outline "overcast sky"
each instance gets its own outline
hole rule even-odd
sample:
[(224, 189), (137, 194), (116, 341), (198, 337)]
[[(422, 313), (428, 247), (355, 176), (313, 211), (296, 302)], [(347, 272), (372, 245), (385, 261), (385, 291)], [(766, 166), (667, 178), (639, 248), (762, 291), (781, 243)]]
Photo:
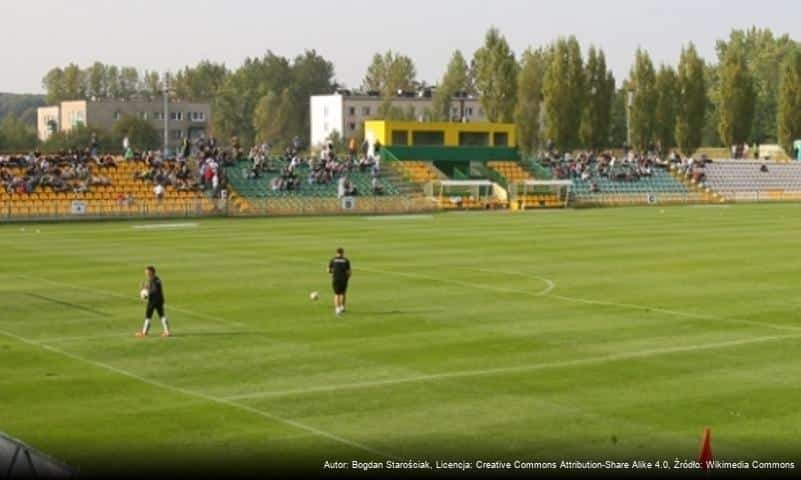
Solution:
[(801, 41), (801, 0), (548, 0), (407, 0), (403, 1), (321, 0), (63, 0), (0, 0), (0, 92), (42, 92), (41, 79), (49, 68), (75, 62), (84, 68), (94, 61), (162, 71), (209, 59), (235, 68), (248, 56), (259, 56), (269, 49), (290, 57), (312, 48), (334, 63), (337, 80), (352, 87), (359, 85), (373, 52), (392, 49), (411, 56), (417, 65), (418, 78), (433, 83), (439, 79), (453, 50), (461, 49), (468, 58), (480, 45), (487, 27), (498, 26), (518, 54), (527, 47), (546, 44), (561, 35), (575, 34), (585, 50), (591, 43), (603, 48), (617, 80), (627, 75), (636, 47), (647, 48), (655, 63), (676, 63), (682, 44), (693, 40), (704, 57), (713, 59), (715, 40), (726, 37), (731, 28), (767, 27)]

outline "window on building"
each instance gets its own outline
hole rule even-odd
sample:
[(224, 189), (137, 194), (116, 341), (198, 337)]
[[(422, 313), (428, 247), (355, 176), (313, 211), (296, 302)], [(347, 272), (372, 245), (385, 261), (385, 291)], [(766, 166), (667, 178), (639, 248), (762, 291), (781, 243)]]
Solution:
[(149, 117), (148, 112), (140, 112), (139, 115), (140, 119), (143, 120), (148, 120)]
[(459, 132), (459, 146), (488, 146), (490, 137), (488, 132)]
[(349, 107), (349, 114), (350, 116), (354, 116), (356, 113), (356, 108), (354, 107)]
[(471, 107), (467, 107), (466, 110), (466, 116), (472, 116), (473, 114), (473, 108)]
[(392, 132), (391, 139), (392, 145), (408, 145), (408, 130), (393, 130)]
[(495, 132), (494, 135), (494, 146), (508, 146), (508, 134), (505, 132)]
[(183, 119), (183, 112), (175, 111), (171, 111), (170, 113), (169, 111), (170, 119), (170, 120), (175, 121), (182, 121)]
[(194, 122), (202, 122), (206, 120), (205, 116), (205, 112), (190, 112), (190, 120)]
[(161, 111), (155, 111), (152, 116), (153, 120), (162, 120), (164, 119), (163, 112)]
[(371, 113), (371, 109), (369, 106), (365, 106), (363, 107), (362, 108), (362, 115), (369, 116)]
[(116, 110), (113, 114), (113, 120), (117, 121), (121, 119), (121, 112), (117, 111)]
[(77, 127), (77, 126), (85, 124), (84, 112), (74, 111), (69, 114), (68, 118), (70, 123), (72, 127)]
[(174, 130), (170, 130), (170, 135), (171, 139), (176, 140), (180, 140), (184, 138), (185, 134), (184, 130), (178, 129)]
[(412, 134), (412, 145), (444, 145), (444, 131), (414, 131)]
[(356, 127), (355, 123), (351, 122), (350, 124), (349, 122), (349, 130), (351, 131), (355, 131)]

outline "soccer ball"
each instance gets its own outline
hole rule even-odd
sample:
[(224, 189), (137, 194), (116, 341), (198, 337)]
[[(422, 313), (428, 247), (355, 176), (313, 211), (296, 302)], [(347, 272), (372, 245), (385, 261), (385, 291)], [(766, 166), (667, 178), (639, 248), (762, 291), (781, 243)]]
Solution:
[(141, 300), (144, 301), (148, 299), (149, 294), (147, 289), (143, 288), (140, 292), (139, 295)]
[(312, 291), (309, 296), (312, 301), (315, 301), (319, 299), (319, 293), (315, 291)]

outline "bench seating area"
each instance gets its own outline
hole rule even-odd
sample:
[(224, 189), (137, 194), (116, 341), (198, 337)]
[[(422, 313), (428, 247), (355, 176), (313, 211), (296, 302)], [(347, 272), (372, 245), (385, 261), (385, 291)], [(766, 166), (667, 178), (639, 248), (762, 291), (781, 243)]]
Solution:
[[(726, 198), (730, 200), (754, 201), (759, 200), (801, 200), (801, 163), (797, 162), (782, 163), (758, 161), (721, 161), (706, 164), (704, 168), (704, 185)], [(767, 168), (767, 172), (760, 171), (763, 165)]]
[[(668, 172), (659, 168), (654, 168), (651, 176), (643, 177), (633, 181), (611, 180), (605, 177), (595, 177), (591, 180), (573, 179), (573, 193), (575, 200), (579, 203), (597, 203), (611, 205), (642, 204), (652, 203), (676, 203), (699, 202), (704, 200), (699, 192), (691, 190)], [(591, 191), (591, 182), (596, 182), (599, 191), (595, 192)]]
[(436, 180), (445, 179), (445, 175), (428, 163), (423, 161), (406, 160), (402, 161), (395, 161), (391, 162), (391, 168), (395, 169), (397, 173), (407, 180), (414, 183), (423, 184)]
[[(265, 172), (258, 178), (248, 178), (251, 163), (247, 161), (240, 161), (234, 166), (226, 167), (225, 171), (230, 185), (240, 197), (251, 198), (298, 197), (337, 197), (338, 191), (337, 181), (333, 181), (325, 184), (310, 184), (307, 180), (309, 170), (308, 167), (300, 167), (297, 172), (300, 181), (298, 190), (273, 190), (270, 185), (273, 179), (281, 175), (277, 172)], [(361, 172), (357, 170), (349, 173), (347, 178), (355, 187), (361, 196), (372, 195), (372, 175), (369, 171)], [(384, 196), (400, 195), (399, 188), (383, 176), (378, 178), (382, 187)]]
[[(0, 188), (0, 218), (51, 218), (76, 215), (73, 210), (73, 202), (81, 202), (86, 209), (79, 215), (92, 216), (120, 216), (173, 215), (178, 216), (213, 213), (216, 207), (215, 202), (208, 198), (201, 191), (178, 191), (171, 187), (166, 187), (164, 198), (156, 200), (151, 182), (133, 179), (134, 173), (148, 168), (143, 162), (130, 162), (116, 157), (117, 167), (99, 167), (95, 165), (90, 165), (90, 175), (107, 177), (112, 184), (105, 186), (90, 186), (87, 192), (82, 193), (68, 192), (55, 193), (51, 187), (38, 187), (30, 194), (9, 193)], [(10, 168), (10, 172), (16, 175), (22, 173), (20, 169)], [(130, 195), (131, 201), (122, 200)]]

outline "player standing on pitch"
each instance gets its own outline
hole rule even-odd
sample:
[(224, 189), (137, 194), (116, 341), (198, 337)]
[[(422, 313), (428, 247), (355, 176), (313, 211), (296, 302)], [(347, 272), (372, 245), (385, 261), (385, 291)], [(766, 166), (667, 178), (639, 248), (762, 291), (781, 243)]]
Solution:
[(147, 302), (144, 324), (142, 331), (135, 334), (139, 337), (144, 337), (148, 335), (150, 324), (150, 320), (154, 312), (157, 312), (161, 319), (163, 330), (161, 335), (164, 337), (170, 336), (169, 325), (164, 310), (164, 296), (162, 284), (160, 279), (156, 274), (155, 266), (147, 266), (145, 272), (147, 276), (147, 281), (141, 286), (148, 291)]
[(334, 295), (335, 314), (340, 317), (345, 311), (346, 297), (346, 293), (349, 279), (351, 275), (351, 268), (350, 261), (345, 257), (343, 248), (337, 248), (335, 257), (330, 260), (328, 268), (328, 273), (332, 275), (332, 279)]

